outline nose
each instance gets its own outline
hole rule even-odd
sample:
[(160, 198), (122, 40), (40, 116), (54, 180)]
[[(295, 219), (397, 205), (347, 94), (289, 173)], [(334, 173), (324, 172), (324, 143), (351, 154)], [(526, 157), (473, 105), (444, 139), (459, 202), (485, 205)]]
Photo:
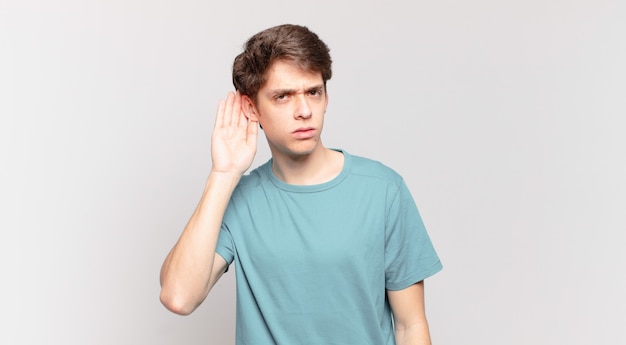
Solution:
[(295, 117), (297, 118), (301, 118), (306, 119), (311, 117), (312, 115), (312, 110), (308, 103), (308, 102), (305, 95), (299, 94), (297, 100), (297, 107), (295, 113)]

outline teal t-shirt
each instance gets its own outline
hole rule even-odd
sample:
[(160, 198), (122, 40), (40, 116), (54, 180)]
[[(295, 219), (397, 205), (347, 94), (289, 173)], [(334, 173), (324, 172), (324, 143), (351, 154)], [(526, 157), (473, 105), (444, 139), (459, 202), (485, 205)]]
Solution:
[(310, 345), (395, 345), (391, 312), (385, 291), (403, 289), (438, 272), (442, 266), (426, 231), (414, 201), (401, 176), (381, 163), (344, 153), (344, 167), (339, 175), (327, 183), (305, 186), (289, 185), (278, 179), (271, 171), (271, 160), (244, 176), (235, 190), (225, 214), (216, 251), (229, 263), (236, 263), (237, 307), (236, 345)]

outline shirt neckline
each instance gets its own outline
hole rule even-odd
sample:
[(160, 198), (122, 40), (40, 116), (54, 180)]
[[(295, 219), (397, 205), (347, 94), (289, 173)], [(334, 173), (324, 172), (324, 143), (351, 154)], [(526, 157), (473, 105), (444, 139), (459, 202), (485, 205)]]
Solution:
[(266, 165), (266, 170), (270, 180), (275, 186), (286, 191), (300, 193), (307, 193), (323, 191), (334, 187), (341, 183), (347, 177), (351, 164), (351, 155), (346, 152), (345, 150), (332, 148), (332, 150), (342, 153), (344, 156), (344, 161), (342, 169), (339, 174), (329, 181), (320, 184), (308, 185), (297, 185), (285, 183), (277, 177), (276, 177), (271, 168), (272, 164), (272, 158)]

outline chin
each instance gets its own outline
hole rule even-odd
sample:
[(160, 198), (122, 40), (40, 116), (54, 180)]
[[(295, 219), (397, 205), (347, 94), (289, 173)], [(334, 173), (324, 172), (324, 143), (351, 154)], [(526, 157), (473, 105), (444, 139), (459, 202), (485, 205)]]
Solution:
[(284, 147), (277, 150), (271, 150), (275, 152), (279, 152), (279, 154), (287, 156), (293, 158), (302, 157), (310, 155), (320, 148), (320, 142), (316, 140), (317, 141), (313, 141), (301, 142), (296, 144), (288, 147)]

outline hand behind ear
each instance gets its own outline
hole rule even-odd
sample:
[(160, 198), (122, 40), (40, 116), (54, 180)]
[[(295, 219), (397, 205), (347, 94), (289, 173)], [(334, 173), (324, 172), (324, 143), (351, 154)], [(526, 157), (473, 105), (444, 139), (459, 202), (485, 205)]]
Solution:
[(214, 130), (213, 129), (211, 150), (212, 154), (212, 171), (224, 173), (243, 174), (251, 165), (256, 153), (258, 130), (256, 124), (256, 115), (253, 120), (246, 115), (242, 105), (242, 96), (238, 93), (230, 92), (225, 100), (221, 100), (217, 112)]

